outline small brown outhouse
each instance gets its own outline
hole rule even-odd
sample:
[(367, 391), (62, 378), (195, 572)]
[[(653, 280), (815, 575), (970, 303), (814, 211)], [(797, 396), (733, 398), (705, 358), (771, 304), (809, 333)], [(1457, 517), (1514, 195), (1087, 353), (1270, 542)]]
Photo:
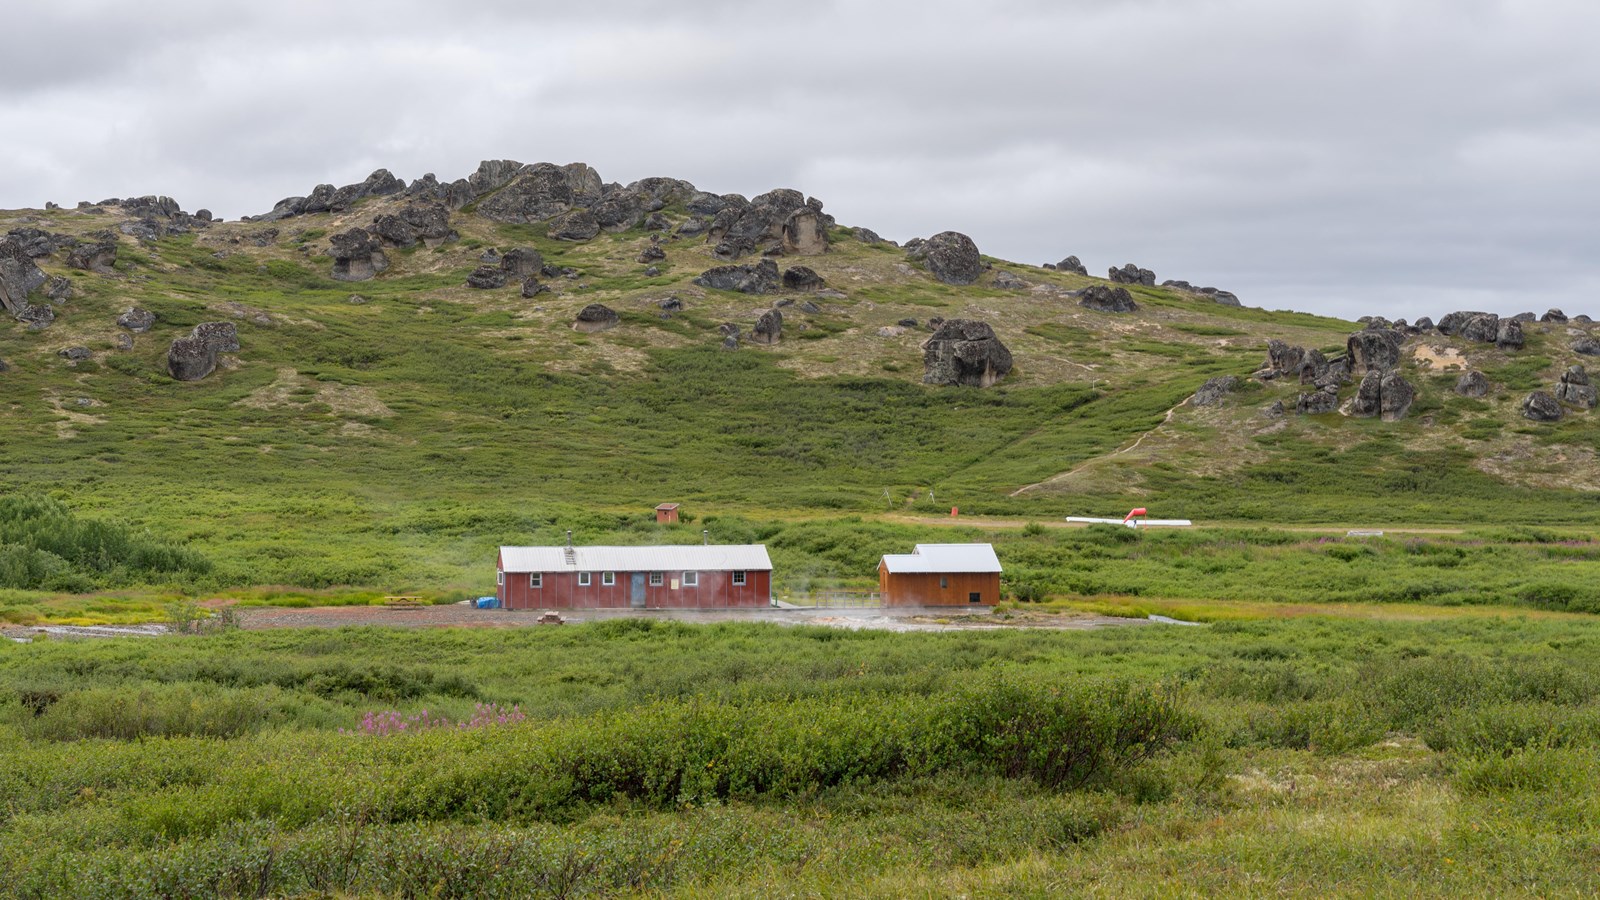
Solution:
[(1001, 566), (991, 544), (985, 543), (964, 544), (918, 544), (912, 554), (885, 554), (880, 563), (880, 595), (887, 606), (929, 606), (995, 604), (999, 599)]

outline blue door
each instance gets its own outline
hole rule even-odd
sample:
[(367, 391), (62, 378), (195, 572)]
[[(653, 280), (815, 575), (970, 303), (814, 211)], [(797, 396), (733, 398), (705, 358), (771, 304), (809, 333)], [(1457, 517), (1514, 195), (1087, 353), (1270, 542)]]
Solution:
[(646, 574), (641, 572), (631, 573), (631, 587), (630, 598), (632, 608), (644, 609), (646, 605)]

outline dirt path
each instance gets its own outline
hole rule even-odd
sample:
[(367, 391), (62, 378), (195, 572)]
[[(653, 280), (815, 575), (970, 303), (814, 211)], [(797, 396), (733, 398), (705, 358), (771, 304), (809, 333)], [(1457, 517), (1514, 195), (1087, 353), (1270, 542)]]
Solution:
[[(933, 608), (694, 610), (640, 610), (622, 609), (558, 611), (566, 624), (624, 618), (638, 618), (704, 624), (723, 622), (763, 622), (788, 626), (809, 625), (859, 630), (883, 630), (899, 632), (940, 632), (1024, 627), (1081, 630), (1104, 627), (1149, 624), (1147, 620), (1084, 614), (1029, 616), (1008, 619), (995, 616), (991, 610), (976, 612), (963, 607), (952, 610)], [(408, 608), (359, 606), (296, 608), (256, 607), (240, 609), (241, 626), (246, 629), (376, 626), (411, 628), (444, 627), (506, 628), (536, 626), (544, 610), (478, 610), (462, 604)]]
[[(1378, 532), (1385, 534), (1425, 534), (1454, 535), (1466, 533), (1464, 528), (1438, 525), (1358, 525), (1340, 524), (1318, 525), (1284, 525), (1262, 522), (1199, 522), (1198, 527), (1257, 528), (1294, 533), (1325, 534), (1342, 534), (1352, 530)], [(890, 514), (882, 517), (887, 520), (907, 524), (988, 529), (1013, 529), (1035, 524), (1048, 528), (1089, 528), (1089, 523), (1068, 522), (1060, 519), (1039, 519), (975, 516), (914, 516)], [(1104, 510), (1105, 516), (1114, 517), (1119, 511)]]
[(1168, 410), (1167, 410), (1161, 423), (1141, 434), (1129, 445), (1104, 455), (1087, 460), (1071, 470), (1050, 477), (1040, 482), (1024, 486), (1010, 493), (1009, 497), (1017, 497), (1035, 489), (1069, 478), (1098, 462), (1131, 452), (1139, 447), (1145, 439), (1161, 428), (1171, 423), (1176, 411), (1189, 403), (1187, 398)]

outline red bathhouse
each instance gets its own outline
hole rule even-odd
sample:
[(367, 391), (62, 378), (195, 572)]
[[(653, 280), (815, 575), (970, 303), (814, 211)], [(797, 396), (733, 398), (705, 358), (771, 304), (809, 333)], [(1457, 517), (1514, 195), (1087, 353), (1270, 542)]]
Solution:
[(568, 546), (500, 547), (497, 565), (497, 596), (503, 609), (673, 608), (765, 608), (771, 605), (771, 563), (765, 545), (675, 545), (667, 546)]

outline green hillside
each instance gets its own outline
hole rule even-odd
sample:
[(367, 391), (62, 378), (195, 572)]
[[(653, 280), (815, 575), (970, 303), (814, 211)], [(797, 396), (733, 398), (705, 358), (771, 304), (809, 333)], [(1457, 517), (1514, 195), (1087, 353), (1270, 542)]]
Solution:
[[(1561, 423), (1531, 423), (1520, 414), (1528, 390), (1550, 387), (1572, 361), (1570, 326), (1529, 323), (1521, 351), (1429, 333), (1407, 341), (1400, 369), (1418, 394), (1402, 422), (1293, 413), (1299, 383), (1251, 380), (1271, 338), (1336, 354), (1359, 324), (1298, 313), (1231, 307), (1182, 291), (1130, 285), (1140, 310), (1122, 315), (1087, 310), (1066, 293), (1104, 280), (998, 260), (971, 286), (944, 285), (898, 247), (831, 226), (827, 253), (776, 259), (816, 270), (829, 290), (750, 295), (698, 287), (692, 279), (721, 261), (704, 237), (666, 238), (655, 276), (636, 258), (653, 241), (642, 225), (579, 242), (549, 239), (546, 224), (505, 224), (479, 214), (492, 190), (450, 216), (458, 241), (387, 250), (388, 270), (359, 284), (334, 280), (329, 238), (413, 202), (396, 195), (364, 198), (346, 209), (258, 222), (204, 223), (147, 241), (118, 232), (115, 268), (105, 274), (69, 268), (61, 251), (36, 262), (73, 285), (50, 328), (0, 327), (1, 491), (53, 497), (74, 512), (193, 550), (217, 563), (209, 577), (231, 583), (470, 585), (496, 542), (553, 540), (567, 527), (590, 539), (638, 528), (656, 502), (677, 501), (703, 520), (668, 539), (695, 540), (706, 518), (759, 523), (887, 513), (973, 512), (1052, 521), (1069, 514), (1118, 514), (1133, 505), (1209, 523), (1592, 525), (1600, 521), (1597, 414), (1571, 410)], [(924, 385), (921, 345), (930, 317), (987, 321), (1015, 358), (1015, 371), (991, 389)], [(180, 383), (166, 374), (168, 344), (205, 321), (233, 322), (241, 348), (201, 381)], [(487, 250), (521, 248), (573, 273), (538, 279), (551, 290), (525, 298), (516, 281), (482, 291), (465, 285)], [(82, 238), (140, 218), (116, 205), (0, 213), (0, 231), (24, 227)], [(735, 322), (747, 335), (761, 312), (786, 300), (782, 341), (725, 351), (718, 325)], [(1241, 386), (1215, 407), (1185, 403), (1200, 384), (1217, 375), (1238, 375)], [(571, 328), (578, 310), (595, 302), (617, 311), (619, 327), (593, 334)], [(154, 312), (157, 324), (121, 350), (117, 315), (131, 306)], [(1491, 379), (1487, 398), (1457, 397), (1449, 357)], [(677, 200), (659, 211), (674, 228), (691, 216)], [(91, 358), (72, 362), (57, 352), (80, 345)], [(1021, 289), (995, 286), (1003, 272), (1027, 282)], [(1281, 399), (1289, 414), (1270, 418), (1262, 410)]]

